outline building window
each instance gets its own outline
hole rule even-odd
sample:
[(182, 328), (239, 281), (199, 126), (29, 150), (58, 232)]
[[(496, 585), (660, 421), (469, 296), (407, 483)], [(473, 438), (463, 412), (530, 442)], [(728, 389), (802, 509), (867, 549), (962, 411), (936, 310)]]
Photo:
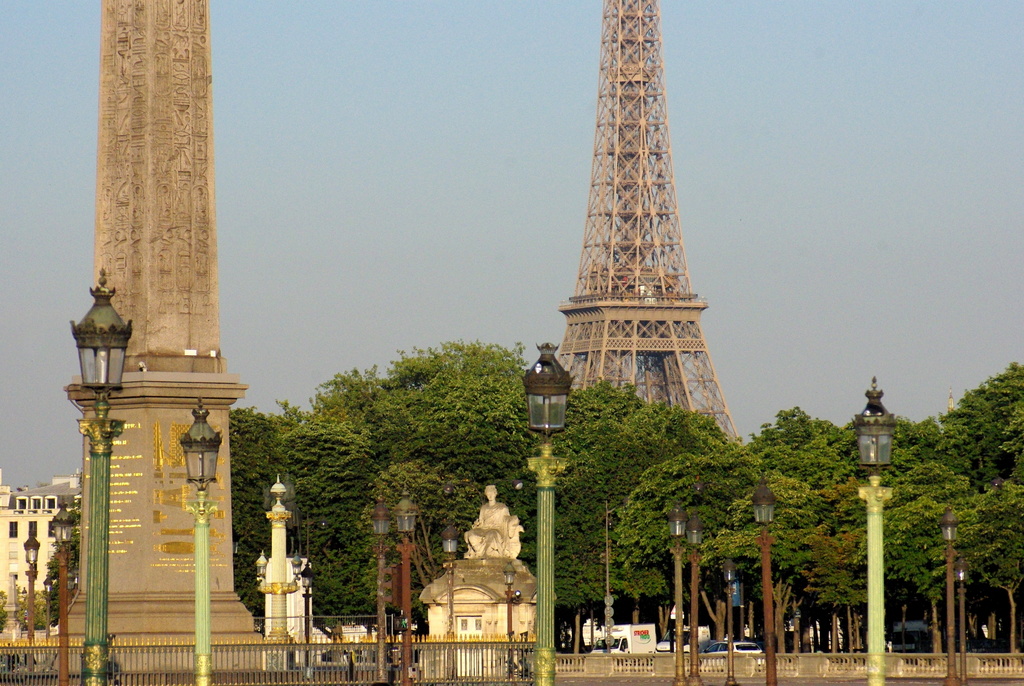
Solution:
[(28, 499), (24, 497), (19, 497), (15, 500), (17, 504), (16, 509), (21, 510), (26, 510), (28, 507)]
[(46, 503), (45, 508), (51, 510), (57, 509), (57, 500), (55, 496), (50, 496), (46, 498)]
[(42, 509), (42, 498), (37, 496), (31, 497), (31, 509), (36, 510)]
[(37, 537), (37, 522), (33, 520), (28, 522), (28, 537)]
[(9, 538), (18, 538), (18, 521), (10, 521), (9, 524)]

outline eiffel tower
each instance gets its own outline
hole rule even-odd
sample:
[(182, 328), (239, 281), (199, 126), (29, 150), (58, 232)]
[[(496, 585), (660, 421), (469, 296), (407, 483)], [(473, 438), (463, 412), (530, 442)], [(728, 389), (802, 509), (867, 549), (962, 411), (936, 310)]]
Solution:
[(568, 319), (560, 354), (579, 388), (604, 380), (616, 385), (633, 384), (641, 398), (680, 406), (713, 417), (726, 434), (737, 435), (715, 372), (700, 325), (700, 314), (708, 305), (692, 291), (686, 265), (671, 158), (660, 29), (660, 12), (658, 0), (604, 0), (600, 77), (592, 177), (580, 267), (574, 296), (558, 308)]

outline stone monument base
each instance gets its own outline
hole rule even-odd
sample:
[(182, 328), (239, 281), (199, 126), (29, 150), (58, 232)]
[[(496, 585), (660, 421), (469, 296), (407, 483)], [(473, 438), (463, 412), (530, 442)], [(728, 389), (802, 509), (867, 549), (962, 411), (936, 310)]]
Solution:
[(511, 590), (520, 592), (511, 605), (513, 636), (532, 635), (535, 630), (536, 608), (536, 578), (520, 560), (506, 558), (459, 559), (453, 562), (451, 570), (425, 587), (419, 597), (428, 609), (429, 633), (431, 637), (443, 637), (448, 634), (449, 616), (449, 582), (451, 586), (453, 602), (452, 631), (457, 637), (506, 637), (508, 629), (508, 603), (504, 573), (506, 565), (511, 562), (516, 573)]
[[(108, 603), (108, 634), (144, 643), (150, 640), (166, 643), (178, 639), (189, 645), (194, 641), (195, 631), (194, 602), (186, 602), (180, 593), (156, 593), (146, 594), (125, 593), (110, 596)], [(211, 593), (211, 633), (214, 642), (252, 642), (262, 637), (254, 631), (253, 617), (234, 593)], [(69, 613), (69, 633), (74, 636), (84, 635), (85, 611), (84, 592), (76, 600)]]

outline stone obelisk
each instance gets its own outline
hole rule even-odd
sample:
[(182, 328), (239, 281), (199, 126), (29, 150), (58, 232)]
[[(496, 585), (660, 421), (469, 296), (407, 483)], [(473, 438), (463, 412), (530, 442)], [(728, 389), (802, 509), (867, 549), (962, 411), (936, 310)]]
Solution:
[[(223, 436), (217, 482), (210, 485), (210, 498), (219, 505), (218, 517), (211, 523), (212, 632), (221, 635), (252, 635), (252, 620), (233, 590), (228, 410), (246, 391), (236, 375), (228, 374), (219, 346), (219, 316), (214, 185), (211, 60), (208, 0), (102, 0), (100, 91), (95, 238), (95, 273), (104, 268), (116, 293), (113, 304), (133, 326), (122, 390), (111, 395), (111, 416), (126, 421), (126, 430), (115, 444), (111, 463), (109, 632), (121, 636), (190, 635), (193, 631), (193, 518), (183, 507), (195, 492), (187, 485), (184, 458), (178, 439), (191, 426), (191, 411), (200, 399), (210, 412), (209, 421)], [(90, 414), (91, 396), (73, 382), (68, 394)], [(71, 630), (81, 630), (82, 616), (72, 617)], [(87, 480), (83, 497), (91, 497)]]

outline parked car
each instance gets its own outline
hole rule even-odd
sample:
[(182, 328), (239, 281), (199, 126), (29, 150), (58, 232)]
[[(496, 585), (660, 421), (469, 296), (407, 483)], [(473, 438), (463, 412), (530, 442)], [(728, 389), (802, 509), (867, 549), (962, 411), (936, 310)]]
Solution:
[[(733, 644), (734, 653), (757, 654), (763, 654), (763, 650), (755, 643), (751, 641), (735, 641)], [(704, 648), (703, 653), (724, 653), (728, 651), (728, 642), (724, 641), (714, 641)]]

